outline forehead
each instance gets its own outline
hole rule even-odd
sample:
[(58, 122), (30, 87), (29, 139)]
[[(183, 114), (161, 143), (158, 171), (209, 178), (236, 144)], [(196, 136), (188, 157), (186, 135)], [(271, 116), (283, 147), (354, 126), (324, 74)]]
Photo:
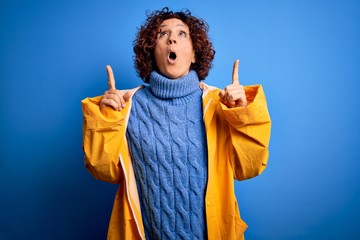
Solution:
[(174, 28), (176, 27), (189, 29), (187, 25), (182, 21), (180, 19), (174, 18), (169, 18), (171, 19), (167, 19), (162, 22), (159, 27), (162, 28), (166, 27), (169, 28)]

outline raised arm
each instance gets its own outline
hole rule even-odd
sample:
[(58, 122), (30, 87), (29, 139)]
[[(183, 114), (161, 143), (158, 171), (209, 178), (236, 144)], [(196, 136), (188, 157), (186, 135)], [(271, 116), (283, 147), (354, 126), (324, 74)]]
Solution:
[(271, 121), (267, 106), (266, 98), (263, 89), (261, 85), (247, 86), (242, 86), (238, 80), (238, 60), (234, 63), (232, 84), (228, 86), (219, 94), (221, 101), (221, 106), (224, 116), (229, 124), (229, 128), (232, 146), (229, 148), (228, 157), (232, 164), (234, 175), (237, 180), (244, 180), (259, 175), (266, 168), (269, 155), (268, 149), (269, 145), (271, 129)]
[(85, 155), (84, 159), (86, 167), (95, 178), (101, 180), (114, 183), (121, 181), (123, 174), (119, 161), (120, 153), (121, 149), (126, 142), (125, 137), (126, 132), (125, 125), (125, 119), (129, 110), (126, 104), (131, 94), (127, 92), (120, 91), (115, 88), (115, 79), (111, 67), (107, 65), (108, 81), (109, 89), (101, 96), (82, 100), (83, 122), (83, 150)]

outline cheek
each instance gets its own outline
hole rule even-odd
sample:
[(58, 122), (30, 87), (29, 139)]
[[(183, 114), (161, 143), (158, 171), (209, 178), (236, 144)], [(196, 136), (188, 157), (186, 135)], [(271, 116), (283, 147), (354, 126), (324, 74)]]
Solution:
[(196, 52), (192, 51), (192, 57), (191, 62), (194, 63), (196, 62), (195, 53)]
[(157, 45), (154, 50), (155, 61), (156, 60), (157, 60), (161, 57), (163, 50), (162, 52), (161, 48)]
[(191, 61), (193, 64), (195, 61), (195, 53), (192, 43), (190, 43), (192, 42), (188, 43), (184, 46), (186, 47), (184, 48), (187, 53), (188, 57)]
[(195, 63), (195, 54), (194, 50), (190, 50), (192, 51), (189, 51), (188, 55), (190, 60), (191, 60), (192, 63)]
[(163, 44), (158, 44), (160, 43), (156, 44), (154, 51), (155, 57), (157, 56), (161, 56), (167, 54), (167, 49), (165, 45), (165, 48)]

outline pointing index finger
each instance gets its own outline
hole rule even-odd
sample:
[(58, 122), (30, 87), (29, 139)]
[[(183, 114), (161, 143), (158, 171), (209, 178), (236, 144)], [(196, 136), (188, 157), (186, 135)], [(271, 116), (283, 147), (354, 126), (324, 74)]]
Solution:
[(239, 60), (237, 60), (239, 59), (235, 60), (233, 67), (232, 78), (232, 84), (238, 84), (238, 85), (240, 84), (238, 74), (239, 64)]
[(108, 81), (109, 89), (116, 89), (115, 83), (115, 79), (114, 76), (113, 71), (110, 65), (107, 65), (106, 68), (108, 77)]

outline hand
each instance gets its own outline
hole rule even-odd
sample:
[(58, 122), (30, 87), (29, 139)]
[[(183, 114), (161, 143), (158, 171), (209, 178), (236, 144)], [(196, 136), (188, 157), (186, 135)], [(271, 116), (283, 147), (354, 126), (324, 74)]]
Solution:
[(100, 108), (102, 108), (106, 106), (110, 106), (111, 107), (115, 110), (120, 111), (125, 107), (126, 107), (126, 103), (129, 99), (130, 97), (130, 93), (128, 92), (122, 92), (116, 89), (114, 76), (113, 71), (110, 65), (107, 65), (106, 67), (108, 78), (108, 82), (109, 90), (105, 92), (102, 99), (100, 103)]
[(221, 99), (221, 100), (226, 106), (230, 108), (235, 107), (246, 107), (247, 105), (247, 101), (244, 88), (242, 85), (240, 85), (238, 74), (239, 62), (239, 60), (235, 60), (233, 67), (232, 80), (232, 84), (226, 86), (224, 90), (220, 91), (219, 95)]

